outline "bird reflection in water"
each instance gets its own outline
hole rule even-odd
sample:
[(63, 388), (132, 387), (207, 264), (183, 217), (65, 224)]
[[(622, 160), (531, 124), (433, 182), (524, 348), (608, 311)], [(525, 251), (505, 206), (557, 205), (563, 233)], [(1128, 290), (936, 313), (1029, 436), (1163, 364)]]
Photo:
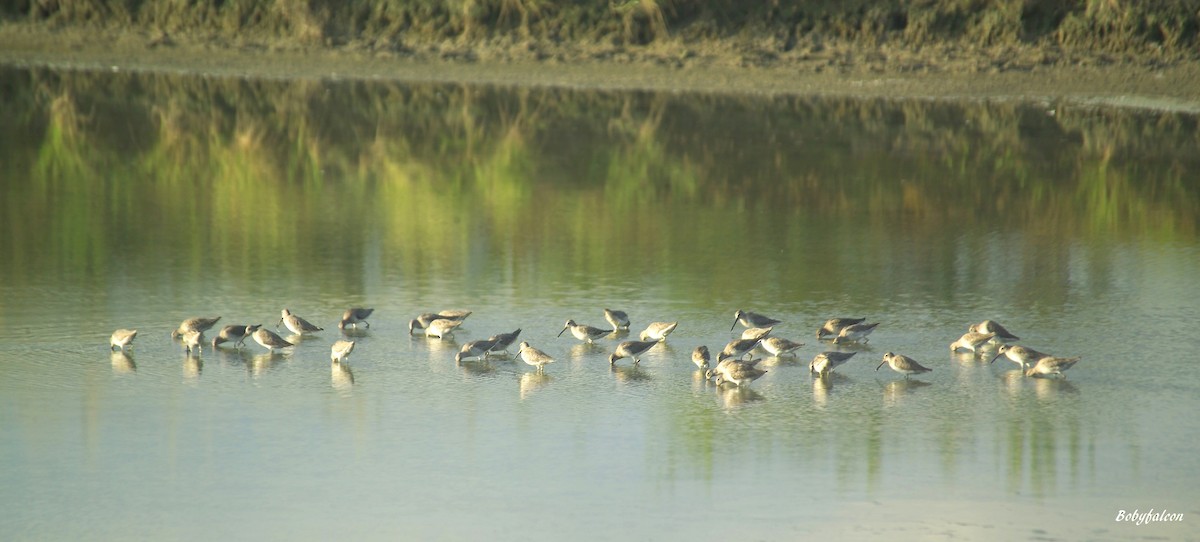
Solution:
[(285, 358), (284, 354), (280, 353), (264, 352), (253, 357), (248, 364), (248, 368), (252, 376), (259, 377), (272, 368), (276, 362)]
[(667, 359), (673, 358), (677, 355), (674, 346), (669, 342), (660, 342), (654, 349), (659, 356)]
[(528, 399), (530, 396), (550, 383), (551, 377), (543, 372), (525, 372), (521, 374), (519, 382), (519, 396), (521, 400)]
[(131, 355), (122, 350), (111, 351), (110, 358), (113, 374), (130, 374), (136, 372), (136, 365)]
[(924, 381), (913, 379), (891, 380), (884, 385), (884, 400), (886, 405), (891, 406), (897, 405), (908, 395), (920, 389), (932, 385)]
[(835, 387), (845, 384), (851, 381), (849, 378), (839, 373), (828, 371), (824, 373), (817, 373), (813, 375), (813, 398), (815, 403), (820, 406), (826, 405)]
[(643, 382), (651, 380), (650, 374), (639, 366), (640, 365), (611, 365), (610, 368), (615, 378), (619, 381), (624, 383)]
[[(774, 355), (762, 358), (761, 366), (766, 367), (781, 367), (796, 366), (801, 364), (800, 359), (793, 355), (789, 354), (782, 356), (776, 356)], [(803, 363), (807, 365), (808, 361)]]
[(304, 334), (288, 334), (284, 339), (293, 345), (298, 345), (305, 341), (314, 340), (322, 340), (321, 338), (310, 335)]
[(994, 375), (999, 382), (1001, 390), (1008, 398), (1011, 404), (1019, 404), (1020, 396), (1024, 388), (1025, 381), (1024, 372), (1017, 369), (1000, 371)]
[(350, 391), (353, 387), (355, 382), (353, 373), (348, 363), (336, 361), (331, 361), (331, 384), (334, 389), (343, 392)]
[(745, 386), (739, 386), (731, 384), (726, 384), (718, 387), (717, 392), (722, 402), (723, 407), (728, 410), (739, 408), (766, 399), (763, 395), (755, 391), (751, 387)]
[(587, 358), (592, 356), (597, 352), (605, 351), (608, 347), (597, 342), (580, 342), (573, 345), (568, 351), (568, 357), (573, 362), (580, 362)]
[(420, 339), (424, 340), (426, 346), (431, 353), (444, 356), (452, 357), (459, 352), (461, 345), (454, 339), (452, 335), (448, 335), (440, 338), (421, 336)]
[(497, 370), (490, 361), (484, 360), (464, 360), (458, 363), (459, 368), (466, 374), (474, 376), (495, 376)]
[(222, 364), (239, 364), (248, 365), (254, 354), (247, 349), (216, 348), (214, 350), (219, 359)]
[(184, 379), (195, 381), (200, 377), (203, 367), (203, 361), (198, 356), (190, 356), (185, 357), (182, 368)]
[(361, 338), (370, 336), (370, 330), (356, 327), (349, 327), (341, 329), (342, 336), (351, 339)]
[(1039, 401), (1047, 401), (1066, 396), (1074, 395), (1078, 393), (1078, 388), (1073, 384), (1067, 380), (1059, 378), (1026, 378), (1026, 381), (1032, 381), (1034, 388), (1034, 394)]
[(985, 364), (991, 358), (980, 358), (975, 352), (967, 351), (952, 351), (950, 355), (953, 360), (965, 366), (978, 365)]

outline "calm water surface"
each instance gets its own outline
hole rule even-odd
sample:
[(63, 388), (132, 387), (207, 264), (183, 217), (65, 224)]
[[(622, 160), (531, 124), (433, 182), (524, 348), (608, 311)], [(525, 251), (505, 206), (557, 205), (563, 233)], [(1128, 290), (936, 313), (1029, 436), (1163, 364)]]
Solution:
[[(0, 69), (0, 503), (5, 539), (213, 539), (217, 537), (313, 539), (793, 539), (822, 535), (886, 536), (891, 539), (1104, 539), (1200, 537), (1200, 375), (1195, 370), (1200, 314), (1200, 135), (1194, 115), (1078, 107), (1068, 103), (962, 103), (814, 98), (745, 98), (332, 81), (278, 81)], [(806, 342), (797, 360), (765, 360), (769, 372), (747, 389), (717, 389), (695, 372), (688, 355), (699, 344), (719, 351), (738, 308), (784, 320), (774, 334)], [(221, 315), (221, 323), (275, 323), (285, 307), (327, 328), (286, 353), (270, 355), (255, 344), (188, 357), (168, 333), (185, 317)], [(948, 351), (967, 325), (988, 318), (1002, 321), (1031, 348), (1084, 359), (1062, 379), (1025, 379), (1012, 364)], [(680, 321), (678, 330), (637, 365), (605, 362), (617, 339), (589, 346), (557, 333), (568, 318), (599, 326), (604, 306), (628, 311), (637, 330), (651, 321)], [(815, 328), (831, 316), (862, 316), (881, 323), (857, 357), (828, 380), (808, 375), (807, 360), (831, 345), (815, 340)], [(453, 363), (459, 344), (520, 327), (522, 338), (559, 359), (541, 375), (519, 361)], [(328, 355), (341, 311), (351, 305), (377, 309), (348, 364), (331, 367)], [(408, 336), (407, 321), (418, 313), (450, 308), (475, 311), (452, 341)], [(876, 366), (885, 351), (907, 354), (935, 370), (909, 380)], [(1182, 523), (1115, 523), (1119, 510), (1182, 512)], [(120, 327), (140, 330), (130, 355), (109, 353), (107, 336)]]

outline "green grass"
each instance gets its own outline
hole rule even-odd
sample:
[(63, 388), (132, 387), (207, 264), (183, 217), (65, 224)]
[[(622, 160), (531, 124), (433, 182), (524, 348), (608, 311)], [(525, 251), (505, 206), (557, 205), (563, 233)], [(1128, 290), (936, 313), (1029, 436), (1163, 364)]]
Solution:
[(691, 2), (672, 0), (585, 0), (565, 3), (540, 0), (233, 0), (224, 1), (146, 0), (59, 0), (55, 2), (21, 1), (0, 6), (0, 17), (15, 21), (108, 29), (115, 32), (168, 33), (229, 40), (235, 43), (259, 42), (286, 47), (336, 46), (348, 43), (370, 43), (387, 48), (417, 47), (430, 44), (485, 42), (500, 39), (520, 43), (537, 40), (548, 45), (607, 43), (636, 47), (663, 42), (690, 44), (762, 44), (764, 36), (776, 52), (835, 43), (871, 48), (884, 44), (916, 48), (945, 45), (999, 47), (1030, 45), (1059, 47), (1069, 50), (1141, 56), (1195, 58), (1200, 50), (1200, 4), (1197, 0), (1130, 1), (1126, 0), (935, 0), (920, 2), (897, 0), (815, 0), (781, 3), (711, 0)]

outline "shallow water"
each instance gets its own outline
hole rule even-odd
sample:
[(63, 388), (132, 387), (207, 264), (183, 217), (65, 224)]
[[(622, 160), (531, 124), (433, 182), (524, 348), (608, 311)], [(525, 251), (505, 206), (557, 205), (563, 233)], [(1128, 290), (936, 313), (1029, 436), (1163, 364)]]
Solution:
[[(1200, 376), (1186, 368), (1199, 344), (1190, 332), (1200, 318), (1199, 133), (1195, 116), (1040, 103), (745, 98), (332, 81), (278, 81), (0, 69), (0, 213), (0, 524), (12, 539), (244, 538), (507, 539), (790, 539), (818, 535), (1008, 539), (1198, 537)], [(716, 388), (699, 377), (688, 356), (698, 344), (720, 350), (739, 307), (782, 319), (774, 334), (806, 342), (797, 359), (766, 359), (767, 374), (745, 389)], [(254, 345), (187, 356), (168, 334), (184, 317), (220, 315), (225, 323), (275, 323), (285, 307), (327, 328), (279, 355)], [(948, 352), (967, 323), (998, 319), (1032, 348), (1084, 359), (1063, 379), (1026, 379), (1007, 361)], [(650, 321), (680, 321), (677, 331), (637, 363), (606, 363), (616, 337), (588, 346), (558, 332), (568, 317), (600, 327), (604, 306), (628, 311), (636, 332)], [(808, 375), (808, 359), (830, 346), (813, 332), (831, 316), (863, 316), (881, 324), (855, 358), (827, 380)], [(453, 362), (459, 344), (520, 327), (523, 339), (558, 358), (540, 374), (518, 361)], [(351, 305), (376, 308), (348, 363), (331, 367), (328, 355), (341, 311)], [(409, 336), (406, 323), (418, 313), (450, 308), (475, 311), (451, 341)], [(910, 379), (875, 368), (888, 350), (909, 355), (935, 370)], [(1139, 526), (1113, 518), (1132, 509), (1183, 513), (1184, 521)], [(117, 327), (140, 330), (129, 356), (108, 352), (107, 337)]]

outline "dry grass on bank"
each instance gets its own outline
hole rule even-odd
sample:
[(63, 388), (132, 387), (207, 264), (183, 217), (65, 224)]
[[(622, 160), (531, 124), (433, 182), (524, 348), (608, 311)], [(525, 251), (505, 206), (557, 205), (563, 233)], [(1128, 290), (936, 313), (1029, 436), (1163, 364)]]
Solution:
[(279, 49), (345, 48), (395, 55), (434, 55), (452, 58), (563, 60), (634, 57), (683, 64), (694, 58), (718, 58), (744, 65), (760, 65), (823, 57), (854, 56), (860, 61), (881, 50), (894, 60), (925, 55), (1016, 58), (1025, 63), (1131, 62), (1170, 63), (1200, 58), (1200, 0), (1164, 0), (1146, 3), (1129, 0), (933, 0), (918, 2), (899, 0), (826, 0), (748, 3), (737, 0), (585, 0), (567, 3), (542, 0), (39, 0), (19, 0), (0, 9), (3, 20), (53, 29), (72, 28), (111, 34), (133, 33), (146, 35), (153, 46), (178, 40)]

